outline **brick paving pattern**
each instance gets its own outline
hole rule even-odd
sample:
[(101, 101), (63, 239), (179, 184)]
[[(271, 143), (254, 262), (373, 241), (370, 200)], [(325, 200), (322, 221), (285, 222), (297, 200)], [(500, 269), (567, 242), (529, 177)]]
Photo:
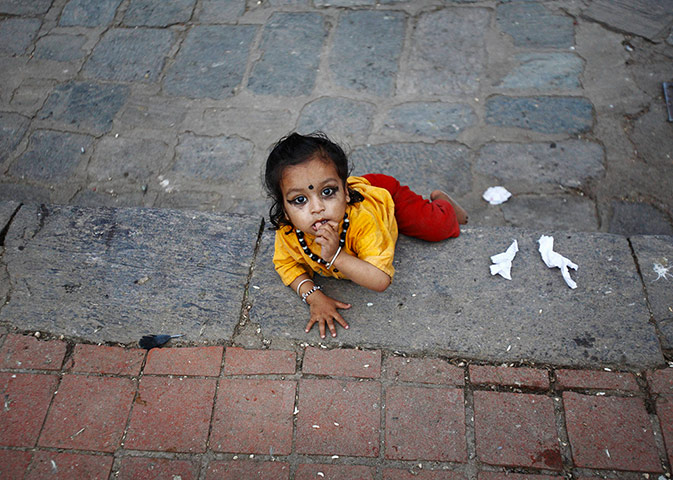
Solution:
[(111, 478), (254, 479), (475, 480), (550, 480), (571, 474), (580, 477), (644, 473), (659, 475), (670, 472), (673, 459), (673, 367), (642, 372), (474, 364), (437, 358), (409, 358), (384, 350), (302, 348), (297, 350), (256, 350), (237, 347), (173, 347), (153, 350), (67, 343), (14, 334), (0, 336), (3, 364), (0, 374), (3, 408), (0, 414), (0, 478)]

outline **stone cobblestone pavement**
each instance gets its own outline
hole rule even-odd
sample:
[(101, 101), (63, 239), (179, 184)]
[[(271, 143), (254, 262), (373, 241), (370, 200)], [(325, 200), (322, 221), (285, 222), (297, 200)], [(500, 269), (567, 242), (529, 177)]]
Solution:
[(668, 478), (673, 454), (673, 367), (639, 372), (484, 364), (428, 357), (407, 357), (393, 351), (304, 347), (293, 350), (260, 350), (235, 347), (175, 347), (149, 350), (46, 340), (24, 335), (6, 334), (0, 338), (0, 384), (5, 404), (0, 420), (0, 478), (60, 478), (303, 479), (457, 479)]
[[(352, 154), (356, 174), (374, 170), (392, 173), (425, 195), (436, 188), (448, 190), (466, 207), (474, 224), (638, 234), (673, 234), (672, 131), (664, 106), (662, 82), (673, 80), (673, 18), (662, 0), (638, 0), (633, 7), (603, 0), (379, 0), (31, 0), (0, 0), (0, 200), (97, 206), (134, 206), (189, 209), (261, 215), (266, 211), (259, 174), (270, 145), (294, 129), (305, 133), (320, 129), (346, 145)], [(486, 187), (501, 184), (514, 194), (503, 206), (491, 207), (480, 198)]]

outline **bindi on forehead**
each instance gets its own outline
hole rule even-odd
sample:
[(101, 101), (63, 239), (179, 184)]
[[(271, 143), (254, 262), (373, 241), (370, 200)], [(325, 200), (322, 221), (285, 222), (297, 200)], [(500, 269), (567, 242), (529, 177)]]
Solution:
[(308, 187), (309, 190), (313, 190), (314, 188), (314, 187), (311, 183)]

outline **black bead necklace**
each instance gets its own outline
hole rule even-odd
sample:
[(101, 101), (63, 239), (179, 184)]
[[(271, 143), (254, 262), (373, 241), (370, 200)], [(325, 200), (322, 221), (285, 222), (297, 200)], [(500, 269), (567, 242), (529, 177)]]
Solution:
[[(313, 253), (309, 248), (306, 243), (304, 236), (304, 232), (296, 228), (295, 231), (299, 244), (310, 259), (318, 263), (326, 266), (330, 263), (319, 256)], [(340, 233), (339, 246), (340, 248), (344, 247), (345, 243), (346, 234), (349, 227), (350, 222), (348, 218), (348, 214), (345, 212), (343, 220), (343, 228), (341, 234)], [(339, 270), (334, 269), (335, 273)]]

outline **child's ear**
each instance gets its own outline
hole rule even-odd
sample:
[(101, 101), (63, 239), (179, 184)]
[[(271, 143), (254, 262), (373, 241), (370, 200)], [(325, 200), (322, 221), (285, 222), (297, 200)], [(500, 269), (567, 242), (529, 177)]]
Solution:
[(345, 185), (346, 199), (347, 203), (351, 202), (350, 201), (350, 191), (348, 187), (346, 186)]

